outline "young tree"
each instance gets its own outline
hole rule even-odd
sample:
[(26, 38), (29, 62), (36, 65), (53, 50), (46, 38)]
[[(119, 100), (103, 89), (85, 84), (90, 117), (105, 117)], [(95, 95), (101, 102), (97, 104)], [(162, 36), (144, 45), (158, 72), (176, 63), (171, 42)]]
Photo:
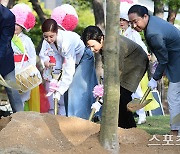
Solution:
[(118, 120), (120, 92), (120, 84), (119, 59), (120, 55), (119, 50), (119, 9), (120, 2), (116, 0), (109, 0), (108, 2), (107, 0), (106, 21), (105, 35), (104, 54), (104, 87), (105, 91), (103, 108), (102, 115), (102, 120), (100, 130), (100, 142), (104, 148), (108, 150), (112, 153), (118, 153), (119, 151), (119, 145), (117, 132), (118, 126)]

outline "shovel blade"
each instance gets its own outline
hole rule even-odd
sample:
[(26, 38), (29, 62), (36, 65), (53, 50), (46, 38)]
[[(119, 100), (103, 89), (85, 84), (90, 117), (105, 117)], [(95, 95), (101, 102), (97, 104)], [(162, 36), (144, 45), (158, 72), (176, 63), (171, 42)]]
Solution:
[(152, 99), (145, 100), (144, 102), (140, 104), (140, 100), (139, 99), (135, 99), (133, 100), (127, 104), (127, 109), (132, 112), (136, 112), (135, 111), (140, 109), (144, 107), (152, 101)]

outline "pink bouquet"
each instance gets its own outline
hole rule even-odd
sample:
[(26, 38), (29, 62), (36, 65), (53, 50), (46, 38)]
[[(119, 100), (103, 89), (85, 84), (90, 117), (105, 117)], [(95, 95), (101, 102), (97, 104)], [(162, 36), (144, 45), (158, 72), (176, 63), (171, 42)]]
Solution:
[(95, 98), (98, 97), (102, 97), (104, 93), (104, 89), (102, 84), (98, 85), (96, 85), (93, 90), (93, 95)]
[(58, 91), (59, 87), (58, 82), (56, 79), (52, 79), (49, 84), (49, 91), (47, 95), (45, 96), (50, 96), (51, 95), (55, 92)]

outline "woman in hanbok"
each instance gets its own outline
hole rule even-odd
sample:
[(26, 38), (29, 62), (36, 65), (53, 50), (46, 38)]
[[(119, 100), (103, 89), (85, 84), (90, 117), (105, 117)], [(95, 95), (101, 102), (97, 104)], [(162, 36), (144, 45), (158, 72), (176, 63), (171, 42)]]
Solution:
[[(41, 60), (43, 67), (44, 67), (43, 72), (43, 78), (45, 82), (45, 87), (46, 91), (49, 91), (49, 83), (52, 78), (52, 73), (59, 73), (61, 69), (62, 57), (55, 51), (54, 51), (46, 40), (43, 40), (42, 46), (41, 49), (39, 56)], [(63, 4), (53, 9), (51, 16), (51, 18), (55, 20), (56, 21), (58, 25), (58, 29), (72, 31), (75, 29), (78, 23), (78, 16), (75, 9), (72, 5), (68, 4)], [(58, 102), (58, 115), (65, 115), (64, 96), (63, 94)], [(54, 114), (54, 101), (52, 95), (48, 96), (48, 98), (50, 106), (48, 113)]]
[(62, 75), (61, 80), (57, 81), (56, 86), (51, 86), (55, 83), (50, 81), (50, 93), (55, 92), (54, 98), (60, 99), (61, 96), (64, 95), (65, 99), (66, 116), (74, 116), (79, 117), (84, 119), (88, 119), (91, 112), (91, 106), (95, 100), (92, 92), (95, 85), (97, 85), (97, 81), (94, 64), (94, 57), (92, 52), (90, 49), (86, 48), (83, 42), (78, 34), (74, 32), (61, 30), (58, 27), (57, 22), (53, 19), (46, 19), (42, 26), (43, 37), (49, 44), (52, 49), (61, 56), (62, 60), (61, 65), (62, 71)]
[[(24, 30), (28, 31), (34, 27), (35, 23), (35, 17), (32, 13), (31, 10), (28, 5), (24, 4), (16, 4), (11, 10), (13, 14), (14, 14), (16, 18), (16, 22), (14, 36), (11, 42), (14, 53), (15, 69), (15, 71), (16, 73), (25, 67), (31, 64), (34, 65), (36, 65), (36, 53), (34, 45), (30, 37), (23, 33)], [(24, 93), (21, 93), (21, 98), (24, 103), (26, 103), (30, 98), (30, 96), (31, 90)]]

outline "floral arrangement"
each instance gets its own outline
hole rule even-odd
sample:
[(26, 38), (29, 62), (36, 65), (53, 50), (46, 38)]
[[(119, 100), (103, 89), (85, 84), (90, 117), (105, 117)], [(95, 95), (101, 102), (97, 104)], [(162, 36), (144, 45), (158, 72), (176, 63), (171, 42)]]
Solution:
[(45, 96), (50, 96), (51, 95), (56, 91), (58, 91), (59, 87), (58, 81), (56, 79), (52, 79), (49, 84), (49, 91), (47, 95)]
[(60, 6), (59, 6), (54, 9), (53, 10), (51, 16), (51, 18), (55, 20), (59, 26), (63, 28), (65, 30), (73, 31), (76, 27), (78, 23), (78, 16), (74, 7), (68, 4), (64, 4)]
[(97, 85), (96, 85), (93, 90), (93, 95), (95, 98), (99, 97), (103, 97), (104, 91), (103, 85), (101, 84)]
[(32, 12), (30, 7), (27, 5), (22, 3), (20, 4), (16, 4), (11, 10), (14, 15), (15, 15), (16, 19), (16, 24), (17, 24), (26, 29), (26, 31), (28, 31), (34, 27), (35, 25), (36, 20), (35, 17)]

